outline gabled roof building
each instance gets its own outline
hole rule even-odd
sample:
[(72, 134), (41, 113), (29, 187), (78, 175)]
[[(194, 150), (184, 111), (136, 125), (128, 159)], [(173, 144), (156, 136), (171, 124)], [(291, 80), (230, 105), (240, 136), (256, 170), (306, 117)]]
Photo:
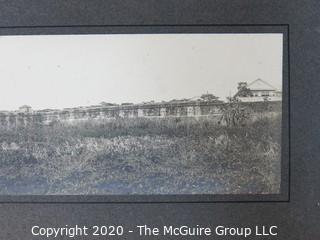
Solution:
[(243, 102), (251, 102), (272, 101), (281, 101), (282, 99), (282, 92), (267, 82), (259, 78), (249, 84), (245, 82), (241, 82), (238, 87), (238, 91), (234, 97)]

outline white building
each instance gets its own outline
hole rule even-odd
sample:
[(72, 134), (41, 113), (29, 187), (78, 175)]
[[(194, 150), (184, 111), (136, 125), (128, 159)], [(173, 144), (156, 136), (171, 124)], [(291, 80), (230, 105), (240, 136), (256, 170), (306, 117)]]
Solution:
[[(251, 102), (270, 101), (281, 101), (282, 99), (282, 92), (278, 89), (274, 87), (270, 84), (263, 80), (259, 78), (249, 84), (245, 82), (239, 84), (238, 91), (236, 95), (235, 96), (236, 98), (243, 102)], [(247, 91), (243, 90), (246, 89)]]

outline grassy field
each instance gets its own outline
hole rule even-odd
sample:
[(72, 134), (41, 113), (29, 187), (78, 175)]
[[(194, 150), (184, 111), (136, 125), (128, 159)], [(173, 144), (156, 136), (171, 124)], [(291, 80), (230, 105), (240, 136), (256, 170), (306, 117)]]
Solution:
[(0, 194), (209, 194), (278, 193), (280, 186), (280, 132), (281, 116), (274, 116), (270, 118), (264, 117), (243, 126), (230, 127), (218, 125), (214, 119), (207, 118), (163, 119), (121, 119), (105, 122), (84, 122), (71, 125), (63, 124), (56, 124), (52, 126), (30, 126), (26, 128), (0, 128)]

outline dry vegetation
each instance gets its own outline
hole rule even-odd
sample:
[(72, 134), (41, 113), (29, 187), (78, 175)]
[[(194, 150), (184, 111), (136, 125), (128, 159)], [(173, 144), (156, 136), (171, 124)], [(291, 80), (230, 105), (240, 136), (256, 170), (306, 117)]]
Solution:
[(215, 119), (205, 118), (197, 119), (193, 118), (143, 119), (121, 119), (105, 122), (86, 122), (70, 125), (56, 124), (52, 126), (30, 126), (26, 128), (0, 129), (0, 194), (190, 194), (257, 193), (278, 193), (280, 184), (280, 124), (281, 116), (274, 116), (270, 118), (263, 117), (253, 122), (240, 126), (222, 126), (217, 124)]

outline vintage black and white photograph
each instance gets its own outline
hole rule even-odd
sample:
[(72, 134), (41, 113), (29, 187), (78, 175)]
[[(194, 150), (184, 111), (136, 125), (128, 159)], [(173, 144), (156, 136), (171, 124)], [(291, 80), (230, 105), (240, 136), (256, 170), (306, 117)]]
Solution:
[(279, 194), (281, 182), (281, 142), (283, 58), (283, 33), (263, 33), (171, 34), (94, 34), (62, 35), (7, 35), (0, 38), (0, 195), (84, 195), (235, 194)]

